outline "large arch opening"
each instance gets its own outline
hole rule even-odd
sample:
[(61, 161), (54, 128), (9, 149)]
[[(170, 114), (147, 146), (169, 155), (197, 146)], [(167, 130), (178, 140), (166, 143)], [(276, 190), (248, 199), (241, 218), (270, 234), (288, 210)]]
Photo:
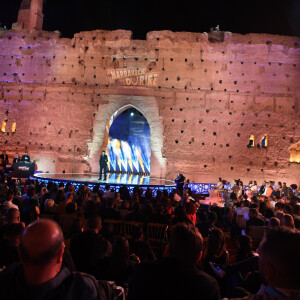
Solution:
[(110, 172), (121, 172), (137, 174), (150, 174), (150, 161), (151, 157), (150, 138), (150, 127), (148, 121), (140, 111), (131, 106), (125, 106), (110, 118), (106, 126), (106, 130), (103, 147), (106, 151), (108, 156), (108, 168)]
[(162, 119), (160, 115), (157, 101), (155, 97), (142, 95), (107, 95), (105, 98), (107, 104), (103, 105), (96, 115), (93, 121), (93, 129), (91, 139), (86, 146), (88, 147), (86, 159), (89, 168), (89, 172), (99, 173), (99, 159), (102, 150), (106, 150), (108, 143), (109, 129), (114, 120), (124, 111), (130, 108), (134, 108), (138, 111), (143, 114), (149, 124), (150, 128), (151, 165), (151, 169), (150, 176), (154, 178), (159, 178), (166, 179), (166, 159), (163, 155), (164, 149), (163, 143), (164, 137), (164, 128)]

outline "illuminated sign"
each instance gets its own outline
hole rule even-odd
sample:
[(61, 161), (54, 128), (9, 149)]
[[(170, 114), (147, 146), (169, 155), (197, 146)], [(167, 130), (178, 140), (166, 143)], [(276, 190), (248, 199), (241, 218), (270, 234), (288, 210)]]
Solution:
[(158, 84), (158, 75), (157, 73), (153, 73), (147, 72), (147, 68), (122, 68), (118, 69), (109, 69), (108, 71), (108, 75), (112, 81), (116, 81), (117, 80), (126, 85), (131, 86), (131, 85), (136, 86), (157, 86)]

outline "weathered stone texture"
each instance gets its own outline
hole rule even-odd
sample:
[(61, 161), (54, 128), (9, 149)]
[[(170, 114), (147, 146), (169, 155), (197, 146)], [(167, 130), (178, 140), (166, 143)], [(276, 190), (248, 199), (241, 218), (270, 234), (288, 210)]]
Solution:
[[(299, 86), (300, 70), (300, 38), (258, 34), (239, 35), (226, 32), (224, 43), (209, 43), (206, 33), (174, 33), (169, 31), (149, 32), (145, 41), (131, 39), (131, 32), (122, 30), (112, 31), (95, 31), (77, 33), (73, 39), (60, 38), (58, 32), (28, 31), (5, 31), (0, 38), (0, 118), (7, 121), (7, 133), (1, 135), (1, 147), (5, 147), (11, 156), (17, 149), (22, 153), (26, 146), (41, 170), (51, 172), (72, 171), (73, 161), (75, 156), (75, 172), (98, 172), (98, 157), (103, 143), (106, 125), (111, 116), (123, 107), (132, 106), (141, 111), (149, 122), (151, 133), (151, 175), (168, 178), (180, 171), (194, 182), (215, 182), (219, 176), (229, 180), (239, 177), (246, 182), (250, 179), (265, 179), (284, 180), (291, 183), (300, 178), (300, 165), (289, 163), (289, 147), (298, 141), (300, 136), (300, 90)], [(145, 68), (147, 73), (155, 73), (158, 77), (157, 85), (126, 85), (124, 79), (111, 79), (110, 70)], [(256, 146), (264, 134), (268, 135), (268, 149), (247, 148), (249, 134), (254, 134)], [(17, 132), (13, 135), (9, 132), (13, 121), (17, 121)]]

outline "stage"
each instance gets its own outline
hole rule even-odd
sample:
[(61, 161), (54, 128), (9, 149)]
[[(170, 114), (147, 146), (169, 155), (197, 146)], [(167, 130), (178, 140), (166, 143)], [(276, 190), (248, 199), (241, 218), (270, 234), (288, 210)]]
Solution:
[(131, 192), (134, 187), (138, 186), (140, 188), (144, 190), (150, 188), (156, 193), (157, 190), (167, 190), (170, 192), (177, 187), (174, 181), (164, 179), (154, 178), (149, 176), (137, 175), (133, 174), (115, 173), (107, 173), (107, 177), (106, 180), (98, 180), (99, 174), (73, 173), (35, 173), (31, 178), (47, 183), (51, 181), (57, 183), (62, 182), (66, 183), (69, 182), (76, 186), (76, 187), (87, 183), (90, 188), (98, 184), (103, 190), (108, 183), (115, 191), (118, 191), (121, 186), (126, 185)]
[[(131, 192), (136, 186), (146, 191), (147, 188), (151, 188), (155, 196), (157, 190), (167, 190), (169, 194), (176, 186), (175, 182), (171, 180), (155, 178), (148, 176), (130, 174), (118, 173), (107, 173), (107, 180), (98, 180), (99, 174), (77, 173), (40, 173), (36, 172), (31, 178), (47, 183), (51, 181), (57, 183), (62, 182), (66, 183), (69, 182), (77, 187), (81, 185), (86, 184), (91, 188), (96, 185), (100, 185), (100, 188), (104, 190), (106, 184), (108, 184), (117, 192), (121, 186), (126, 185)], [(188, 186), (194, 194), (199, 194), (207, 196), (212, 187), (217, 185), (214, 183), (189, 183)], [(209, 203), (210, 201), (206, 202)]]

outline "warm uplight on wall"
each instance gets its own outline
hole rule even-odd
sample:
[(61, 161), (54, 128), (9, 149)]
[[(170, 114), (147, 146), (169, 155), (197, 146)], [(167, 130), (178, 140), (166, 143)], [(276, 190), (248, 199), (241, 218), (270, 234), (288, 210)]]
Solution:
[(14, 134), (16, 131), (16, 122), (13, 122), (11, 129), (11, 132)]
[(290, 158), (290, 162), (295, 163), (300, 163), (300, 140), (299, 142), (291, 146), (289, 150)]
[(5, 133), (6, 132), (6, 128), (7, 122), (6, 121), (2, 121), (1, 130), (1, 132)]

